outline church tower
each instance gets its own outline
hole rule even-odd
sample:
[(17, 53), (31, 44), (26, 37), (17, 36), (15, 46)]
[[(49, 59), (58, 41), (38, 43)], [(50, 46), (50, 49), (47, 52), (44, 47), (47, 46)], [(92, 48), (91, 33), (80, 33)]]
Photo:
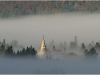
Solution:
[(43, 35), (43, 38), (40, 50), (38, 51), (37, 55), (39, 58), (43, 58), (47, 57), (48, 53), (45, 42), (44, 37)]
[(43, 38), (41, 46), (41, 49), (40, 50), (44, 52), (45, 50), (46, 52), (46, 46), (44, 38), (44, 35)]

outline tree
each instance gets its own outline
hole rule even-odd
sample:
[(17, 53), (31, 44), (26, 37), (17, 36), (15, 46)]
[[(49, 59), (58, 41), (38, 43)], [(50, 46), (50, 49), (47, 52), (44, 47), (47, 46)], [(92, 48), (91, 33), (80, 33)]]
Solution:
[(85, 48), (84, 54), (87, 55), (88, 54), (88, 50), (86, 49)]
[(5, 38), (3, 41), (3, 44), (5, 47), (6, 43)]
[(37, 53), (35, 49), (33, 47), (31, 50), (31, 55), (34, 55), (34, 57)]
[(75, 43), (75, 47), (77, 47), (77, 43), (78, 45), (77, 40), (77, 36), (75, 36), (74, 43)]
[(5, 44), (4, 46), (2, 42), (0, 50), (2, 52), (6, 51), (5, 50)]
[(31, 46), (29, 47), (25, 48), (27, 49), (23, 48), (20, 52), (18, 49), (17, 54), (18, 55), (22, 55), (20, 56), (26, 55), (24, 56), (31, 55), (35, 56), (37, 53), (35, 49)]
[(81, 44), (81, 49), (84, 50), (86, 49), (86, 47), (84, 43)]
[(70, 48), (73, 49), (78, 47), (77, 42), (77, 36), (75, 36), (74, 41), (71, 41), (70, 44)]
[(100, 49), (100, 45), (97, 41), (95, 47), (95, 48)]
[(96, 51), (94, 47), (90, 49), (89, 53), (92, 54), (96, 54)]
[(0, 15), (2, 18), (5, 18), (10, 16), (10, 14), (8, 10), (3, 10)]
[(74, 43), (72, 42), (70, 42), (70, 47), (71, 49), (74, 48)]
[(53, 50), (55, 50), (55, 46), (53, 46)]
[(25, 48), (23, 48), (21, 52), (22, 55), (25, 55), (26, 53)]
[(89, 51), (86, 51), (84, 52), (86, 56), (97, 56), (98, 54), (93, 46)]
[(14, 53), (13, 49), (12, 45), (10, 46), (5, 50), (5, 54), (8, 55), (13, 55), (13, 51)]
[(17, 51), (17, 55), (20, 55), (20, 51), (18, 49)]
[(66, 51), (67, 47), (67, 45), (66, 41), (64, 41), (63, 46), (64, 51)]

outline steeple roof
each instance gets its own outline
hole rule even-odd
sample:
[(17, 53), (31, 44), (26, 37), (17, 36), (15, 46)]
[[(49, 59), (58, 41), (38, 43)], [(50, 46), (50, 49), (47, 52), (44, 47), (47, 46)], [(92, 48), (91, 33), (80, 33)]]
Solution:
[(41, 46), (41, 50), (46, 50), (46, 46), (44, 38), (44, 34), (43, 37), (43, 38)]

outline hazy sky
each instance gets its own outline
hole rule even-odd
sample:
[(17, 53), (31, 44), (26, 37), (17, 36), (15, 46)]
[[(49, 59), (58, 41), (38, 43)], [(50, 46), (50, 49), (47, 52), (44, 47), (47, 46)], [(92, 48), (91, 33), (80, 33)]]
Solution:
[(5, 38), (8, 43), (12, 40), (18, 40), (19, 44), (21, 45), (28, 46), (32, 45), (36, 48), (38, 48), (41, 44), (43, 33), (45, 37), (45, 38), (47, 45), (52, 39), (56, 42), (54, 43), (59, 43), (61, 41), (66, 41), (68, 45), (69, 43), (69, 42), (74, 40), (74, 36), (77, 36), (79, 44), (83, 42), (85, 43), (89, 43), (93, 41), (96, 42), (100, 40), (100, 33), (99, 35), (100, 29), (100, 14), (96, 13), (68, 13), (64, 14), (60, 14), (46, 15), (39, 15), (23, 17), (6, 19), (0, 19), (0, 39), (1, 41)]

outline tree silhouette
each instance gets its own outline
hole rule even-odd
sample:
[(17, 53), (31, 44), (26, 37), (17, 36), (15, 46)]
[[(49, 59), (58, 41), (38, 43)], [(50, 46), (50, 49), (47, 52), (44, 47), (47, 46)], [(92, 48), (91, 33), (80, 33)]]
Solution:
[(88, 54), (88, 50), (86, 48), (84, 51), (85, 56), (86, 55)]
[(66, 51), (67, 47), (67, 45), (66, 41), (64, 41), (63, 46), (64, 51)]
[(86, 56), (97, 56), (98, 54), (93, 46), (88, 52), (87, 50), (84, 52)]
[(18, 55), (23, 56), (24, 55), (25, 56), (30, 55), (35, 56), (37, 52), (36, 51), (32, 46), (28, 47), (25, 49), (24, 47), (20, 52), (18, 49), (17, 54)]
[(95, 47), (95, 48), (100, 49), (100, 45), (97, 41)]
[(84, 43), (81, 44), (81, 49), (84, 50), (86, 49), (86, 47)]
[(13, 55), (13, 51), (14, 53), (13, 49), (12, 45), (10, 46), (5, 50), (5, 54), (8, 55)]

